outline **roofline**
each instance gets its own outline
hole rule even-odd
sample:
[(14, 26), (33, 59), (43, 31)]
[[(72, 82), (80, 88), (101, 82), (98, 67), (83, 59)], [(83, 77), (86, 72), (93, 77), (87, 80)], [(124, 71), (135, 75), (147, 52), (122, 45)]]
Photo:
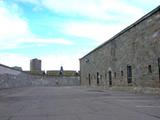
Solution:
[[(28, 73), (31, 71), (26, 72), (28, 71), (22, 71), (24, 70), (20, 71), (22, 70), (18, 70), (14, 68), (1, 64), (0, 65), (1, 66), (12, 70), (16, 70), (15, 71), (23, 73), (28, 75), (37, 76), (41, 76), (43, 75)], [(43, 71), (42, 70), (42, 72), (43, 72)]]
[[(75, 70), (62, 70), (65, 72), (65, 71), (74, 72), (78, 72)], [(58, 71), (59, 72), (61, 70), (46, 70), (49, 71)]]
[(20, 72), (24, 72), (25, 73), (22, 69), (22, 71), (14, 68), (12, 67), (7, 66), (2, 64), (0, 64), (0, 66), (11, 69), (12, 70), (19, 71)]
[(78, 60), (80, 60), (84, 58), (98, 49), (107, 44), (118, 37), (123, 34), (130, 29), (134, 27), (141, 22), (145, 20), (149, 17), (153, 15), (155, 13), (159, 11), (160, 11), (160, 5), (154, 9), (153, 10), (142, 17), (135, 22), (130, 25), (118, 33), (114, 36), (112, 37), (107, 41), (103, 43), (97, 47), (87, 54)]
[(21, 72), (29, 75), (33, 75), (32, 74), (25, 71), (16, 69), (2, 64), (0, 64), (0, 66), (13, 70), (18, 71), (16, 72)]

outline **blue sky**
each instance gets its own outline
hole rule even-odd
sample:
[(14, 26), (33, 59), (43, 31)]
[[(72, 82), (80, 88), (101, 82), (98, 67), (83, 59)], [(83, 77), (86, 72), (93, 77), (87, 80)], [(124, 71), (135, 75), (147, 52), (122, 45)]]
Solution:
[(60, 65), (61, 66), (68, 70), (70, 69), (79, 70), (79, 59), (96, 47), (106, 41), (120, 31), (141, 17), (155, 8), (160, 4), (160, 0), (0, 0), (0, 55), (0, 63), (10, 66), (21, 66), (25, 70), (29, 70), (29, 63), (30, 59), (34, 58), (38, 58), (42, 60), (42, 69), (47, 70), (60, 69)]

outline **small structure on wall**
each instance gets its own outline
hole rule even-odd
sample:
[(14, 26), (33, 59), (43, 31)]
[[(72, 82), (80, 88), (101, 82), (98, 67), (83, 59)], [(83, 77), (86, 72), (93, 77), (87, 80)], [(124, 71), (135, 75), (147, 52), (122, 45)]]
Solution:
[(53, 76), (64, 76), (68, 77), (75, 76), (79, 76), (79, 75), (76, 71), (72, 70), (64, 70), (62, 65), (60, 68), (60, 70), (48, 70), (46, 74), (46, 75)]
[(11, 68), (13, 68), (13, 69), (22, 71), (23, 70), (22, 67), (16, 66), (15, 66)]

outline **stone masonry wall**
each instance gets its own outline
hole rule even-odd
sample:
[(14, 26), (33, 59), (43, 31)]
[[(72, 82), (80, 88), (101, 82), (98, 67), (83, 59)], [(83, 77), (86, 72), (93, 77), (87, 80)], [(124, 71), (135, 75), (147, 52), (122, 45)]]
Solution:
[[(160, 65), (158, 65), (158, 58), (160, 58), (160, 6), (152, 12), (145, 16), (137, 22), (132, 25), (121, 32), (112, 38), (104, 44), (100, 46), (82, 58), (80, 60), (80, 72), (81, 85), (87, 85), (98, 86), (96, 85), (107, 86), (111, 85), (114, 86), (126, 86), (130, 85), (134, 86), (153, 87), (160, 87)], [(127, 66), (131, 66), (131, 82), (128, 82), (129, 78), (129, 74), (127, 70)], [(112, 83), (109, 82), (110, 77)], [(109, 75), (111, 72), (111, 76)]]
[(47, 76), (37, 75), (33, 75), (20, 71), (15, 70), (11, 68), (1, 65), (0, 66), (0, 89), (7, 88), (20, 87), (37, 86), (76, 86), (80, 85), (80, 82), (79, 77), (55, 77)]

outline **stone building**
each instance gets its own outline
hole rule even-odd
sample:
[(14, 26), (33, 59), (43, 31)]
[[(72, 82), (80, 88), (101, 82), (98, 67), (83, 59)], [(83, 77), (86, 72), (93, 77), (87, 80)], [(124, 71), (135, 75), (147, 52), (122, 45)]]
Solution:
[(62, 75), (61, 73), (60, 75), (60, 71), (58, 70), (48, 70), (46, 74), (46, 75), (53, 76), (69, 76), (67, 77), (74, 76), (79, 76), (77, 72), (73, 70), (64, 70)]
[(41, 72), (41, 60), (40, 60), (36, 58), (35, 59), (31, 59), (30, 62), (30, 72), (33, 73), (37, 73)]
[(11, 68), (22, 71), (23, 70), (22, 67), (16, 66), (15, 66)]
[(62, 65), (60, 68), (60, 70), (48, 70), (46, 73), (46, 75), (53, 76), (59, 76), (64, 77), (62, 76), (68, 77), (79, 76), (79, 75), (76, 71), (72, 70), (64, 70)]
[(137, 21), (126, 28), (101, 45), (80, 59), (80, 73), (81, 85), (85, 85), (98, 86), (96, 85), (105, 86), (126, 86), (131, 85), (131, 86), (154, 87), (160, 87), (160, 5), (152, 11), (141, 18)]
[(47, 70), (46, 75), (53, 76), (60, 76), (59, 73), (61, 72), (58, 70)]

